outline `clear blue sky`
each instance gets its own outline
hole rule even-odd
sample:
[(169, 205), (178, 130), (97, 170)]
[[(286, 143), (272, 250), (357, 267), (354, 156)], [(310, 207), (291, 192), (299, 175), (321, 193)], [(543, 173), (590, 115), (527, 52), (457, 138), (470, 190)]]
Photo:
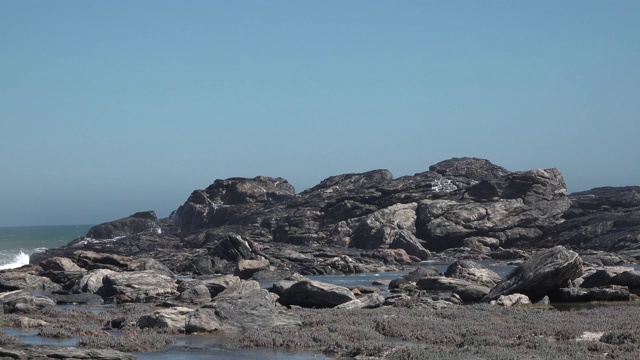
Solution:
[(183, 203), (194, 189), (204, 188), (218, 178), (265, 175), (285, 177), (299, 192), (332, 175), (387, 167), (398, 177), (426, 170), (429, 165), (452, 157), (479, 156), (512, 170), (558, 167), (564, 173), (570, 192), (601, 186), (640, 185), (640, 1), (185, 1), (44, 1), (2, 0), (0, 6), (0, 226), (99, 223), (127, 216), (135, 211), (153, 209), (162, 217)]

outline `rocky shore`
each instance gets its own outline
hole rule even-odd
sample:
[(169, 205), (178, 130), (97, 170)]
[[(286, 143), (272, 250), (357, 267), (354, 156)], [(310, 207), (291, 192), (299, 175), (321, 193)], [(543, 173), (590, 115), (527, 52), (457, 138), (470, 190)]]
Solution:
[[(158, 219), (152, 210), (93, 227), (85, 237), (70, 242), (67, 246), (32, 255), (30, 266), (0, 272), (0, 301), (3, 305), (5, 326), (50, 328), (51, 315), (68, 316), (54, 311), (56, 304), (118, 304), (118, 308), (134, 304), (136, 311), (103, 315), (89, 330), (71, 322), (69, 332), (116, 331), (155, 338), (164, 347), (167, 333), (232, 333), (244, 345), (323, 351), (341, 357), (429, 358), (428, 352), (454, 357), (462, 351), (478, 351), (480, 358), (492, 358), (490, 348), (498, 347), (506, 359), (535, 345), (562, 354), (558, 341), (576, 341), (588, 330), (555, 330), (558, 334), (540, 330), (515, 342), (503, 335), (479, 333), (475, 336), (456, 333), (434, 345), (424, 333), (402, 333), (384, 319), (411, 316), (441, 323), (448, 317), (461, 321), (460, 313), (483, 322), (494, 316), (510, 326), (523, 325), (508, 317), (547, 317), (541, 308), (551, 303), (620, 302), (633, 305), (640, 294), (640, 272), (624, 265), (640, 260), (640, 187), (604, 188), (568, 195), (562, 173), (556, 169), (511, 172), (484, 159), (464, 158), (443, 161), (420, 173), (395, 179), (388, 170), (333, 176), (298, 194), (285, 179), (264, 177), (219, 179), (203, 190), (196, 190), (168, 219)], [(589, 322), (591, 331), (602, 332), (579, 349), (586, 357), (615, 352), (619, 358), (631, 358), (638, 336), (634, 325), (616, 329), (608, 322)], [(403, 270), (408, 274), (387, 284), (348, 288), (308, 279), (313, 275), (368, 273)], [(52, 349), (20, 345), (5, 337), (0, 340), (0, 356), (29, 359), (31, 351), (59, 351)], [(105, 348), (134, 351), (100, 332), (84, 343), (88, 349)], [(489, 259), (519, 265), (504, 278), (476, 262)], [(448, 260), (451, 264), (444, 274), (423, 264), (427, 260)], [(343, 326), (332, 331), (326, 319), (339, 316)], [(310, 336), (295, 344), (287, 341), (292, 332)], [(352, 341), (330, 341), (337, 334), (352, 334)], [(273, 281), (271, 288), (261, 288), (259, 281)], [(116, 358), (122, 354), (108, 353), (96, 358)], [(79, 348), (77, 358), (88, 358)], [(406, 341), (392, 343), (386, 337)]]

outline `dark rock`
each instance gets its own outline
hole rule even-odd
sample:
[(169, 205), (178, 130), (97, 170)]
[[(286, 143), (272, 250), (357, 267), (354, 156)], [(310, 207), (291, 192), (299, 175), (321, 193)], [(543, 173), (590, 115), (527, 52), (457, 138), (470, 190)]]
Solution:
[(453, 293), (457, 295), (465, 303), (473, 303), (480, 302), (484, 296), (485, 296), (490, 292), (490, 288), (485, 286), (479, 285), (471, 285), (467, 286), (461, 286), (453, 290)]
[(429, 170), (448, 177), (463, 177), (478, 181), (497, 179), (509, 173), (509, 171), (499, 166), (493, 164), (487, 160), (475, 158), (468, 158), (455, 158), (443, 161), (429, 167)]
[(631, 292), (637, 295), (640, 295), (640, 271), (628, 271), (620, 273), (611, 279), (610, 284), (613, 285), (627, 286)]
[(612, 252), (635, 250), (640, 249), (640, 190), (640, 186), (632, 187), (609, 187), (597, 188), (583, 192), (574, 193), (569, 196), (571, 206), (564, 215), (567, 221), (548, 232), (540, 241), (546, 245), (560, 244), (574, 247), (578, 249), (588, 249)]
[(87, 233), (86, 238), (97, 239), (109, 239), (146, 232), (154, 232), (161, 228), (153, 211), (148, 212), (140, 212), (125, 218), (97, 225), (91, 228)]
[[(582, 280), (579, 284), (580, 287), (585, 288), (589, 288), (600, 287), (605, 286), (610, 284), (612, 279), (618, 275), (625, 272), (634, 270), (633, 268), (625, 267), (607, 267), (600, 269), (594, 269), (591, 271), (586, 271), (584, 275), (582, 276)], [(581, 279), (577, 279), (576, 282), (579, 280)]]
[(566, 287), (573, 280), (579, 277), (582, 273), (582, 262), (578, 254), (561, 246), (558, 246), (553, 248), (542, 250), (535, 254), (521, 265), (516, 268), (504, 278), (501, 282), (497, 284), (483, 300), (487, 302), (494, 300), (503, 295), (518, 293), (526, 295), (535, 302), (557, 290)]
[(285, 290), (280, 297), (279, 302), (284, 305), (295, 305), (304, 307), (319, 308), (327, 308), (336, 306), (355, 299), (354, 295), (348, 288), (321, 282), (309, 280), (303, 280), (293, 284)]
[(204, 229), (225, 224), (241, 223), (238, 218), (247, 218), (254, 210), (262, 208), (266, 204), (273, 202), (281, 202), (295, 195), (295, 189), (283, 178), (272, 178), (260, 176), (252, 179), (242, 178), (232, 178), (224, 180), (217, 180), (205, 190), (197, 190), (193, 192), (187, 201), (173, 214), (172, 219), (181, 229), (185, 233), (189, 233), (199, 229)]
[(609, 286), (586, 288), (579, 287), (561, 288), (553, 296), (554, 301), (563, 302), (579, 302), (602, 301), (628, 301), (630, 297), (629, 289), (625, 286), (609, 285)]

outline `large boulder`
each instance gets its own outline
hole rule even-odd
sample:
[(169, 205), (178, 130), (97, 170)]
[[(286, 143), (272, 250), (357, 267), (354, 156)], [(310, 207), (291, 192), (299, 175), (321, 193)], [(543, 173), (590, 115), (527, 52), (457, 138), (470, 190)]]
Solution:
[(187, 315), (185, 331), (189, 333), (218, 331), (233, 332), (255, 328), (266, 329), (277, 326), (290, 326), (297, 327), (301, 324), (299, 320), (288, 312), (276, 302), (277, 296), (261, 288), (258, 282), (252, 281), (242, 281), (242, 282), (222, 292), (211, 302), (203, 305)]
[(116, 272), (106, 269), (95, 269), (97, 270), (92, 270), (85, 274), (82, 278), (78, 280), (72, 289), (73, 293), (84, 293), (97, 294), (101, 295), (104, 294), (104, 285), (103, 280), (105, 276), (115, 274)]
[(91, 228), (86, 235), (87, 238), (98, 239), (111, 239), (146, 232), (158, 231), (161, 227), (155, 214), (152, 210), (145, 212), (140, 212), (121, 219), (97, 225)]
[(531, 300), (535, 302), (541, 299), (546, 295), (551, 296), (552, 293), (561, 288), (567, 287), (571, 281), (579, 277), (582, 273), (582, 261), (578, 254), (561, 246), (539, 251), (521, 265), (516, 268), (491, 290), (489, 294), (482, 299), (486, 302), (497, 299), (502, 295), (508, 295), (516, 293), (520, 293), (528, 296)]
[(103, 287), (104, 297), (119, 303), (126, 302), (146, 302), (163, 300), (178, 295), (175, 279), (164, 274), (153, 271), (142, 271), (136, 272), (110, 273), (103, 277)]
[(31, 313), (41, 309), (55, 306), (56, 302), (48, 297), (36, 296), (33, 295), (29, 292), (22, 290), (17, 290), (0, 294), (0, 302), (3, 307), (4, 313)]
[(304, 307), (319, 308), (330, 308), (356, 299), (354, 295), (349, 289), (344, 287), (312, 280), (303, 280), (295, 283), (288, 287), (281, 295), (279, 302), (284, 305), (296, 305)]

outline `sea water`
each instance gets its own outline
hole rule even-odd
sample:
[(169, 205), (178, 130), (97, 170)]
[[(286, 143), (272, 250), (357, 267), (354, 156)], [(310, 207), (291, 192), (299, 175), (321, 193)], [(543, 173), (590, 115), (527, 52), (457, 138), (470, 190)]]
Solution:
[(45, 249), (56, 248), (67, 244), (72, 240), (85, 235), (93, 225), (61, 225), (59, 226), (32, 226), (10, 227), (0, 227), (0, 269), (16, 268), (29, 263), (29, 256), (36, 252), (44, 251)]

